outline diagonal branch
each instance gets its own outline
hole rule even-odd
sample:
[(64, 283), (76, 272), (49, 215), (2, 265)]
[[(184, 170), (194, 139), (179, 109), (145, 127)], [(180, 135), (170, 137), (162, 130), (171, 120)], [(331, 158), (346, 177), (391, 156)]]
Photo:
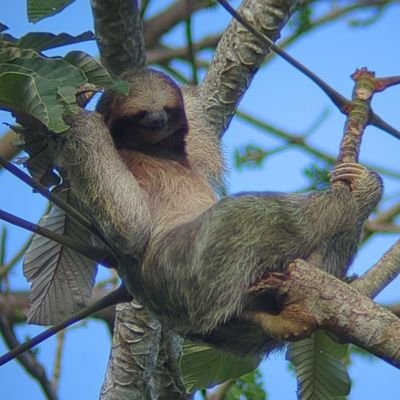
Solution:
[(108, 251), (92, 246), (80, 242), (67, 236), (59, 234), (43, 227), (25, 220), (2, 210), (0, 210), (0, 219), (29, 231), (35, 233), (58, 243), (96, 262), (108, 267), (115, 265), (115, 263)]
[(359, 291), (369, 297), (373, 298), (380, 293), (380, 291), (398, 276), (400, 272), (400, 240), (398, 240), (383, 256), (380, 260), (358, 279), (350, 284)]
[(286, 304), (288, 309), (296, 305), (309, 314), (316, 322), (318, 326), (331, 332), (341, 339), (358, 345), (394, 366), (400, 369), (400, 319), (384, 307), (378, 305), (354, 288), (318, 268), (314, 267), (302, 260), (297, 260), (289, 268), (289, 278), (281, 285), (282, 294), (287, 295)]
[(52, 192), (45, 186), (41, 183), (37, 182), (28, 175), (15, 166), (0, 155), (0, 165), (33, 189), (52, 202), (72, 218), (78, 223), (87, 229), (94, 234), (98, 236), (98, 232), (89, 219), (61, 198)]
[[(217, 47), (216, 53), (201, 87), (201, 97), (205, 115), (213, 128), (216, 135), (222, 136), (229, 124), (243, 95), (268, 52), (268, 46), (256, 37), (238, 22), (233, 20), (223, 35)], [(295, 0), (267, 0), (263, 1), (253, 0), (244, 0), (239, 10), (258, 32), (274, 41), (279, 37), (280, 32), (299, 2)]]
[[(350, 4), (343, 5), (341, 8), (339, 4), (333, 4), (331, 8), (327, 13), (312, 20), (305, 26), (303, 26), (288, 37), (281, 41), (278, 45), (282, 48), (286, 48), (294, 42), (301, 36), (324, 25), (334, 22), (343, 17), (350, 14), (354, 11), (368, 9), (379, 10), (388, 5), (393, 1), (391, 0), (371, 0), (365, 1), (361, 0), (361, 1)], [(275, 56), (272, 53), (269, 60)], [(315, 3), (315, 1), (307, 1), (310, 3)]]

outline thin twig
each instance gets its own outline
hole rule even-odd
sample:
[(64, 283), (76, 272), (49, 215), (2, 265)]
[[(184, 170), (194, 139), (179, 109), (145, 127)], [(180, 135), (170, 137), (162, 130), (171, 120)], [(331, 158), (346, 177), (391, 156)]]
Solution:
[[(165, 45), (161, 45), (147, 51), (147, 60), (149, 64), (153, 63), (157, 63), (164, 64), (174, 59), (178, 58), (183, 60), (190, 61), (190, 54), (187, 46), (183, 47), (175, 48), (171, 48)], [(195, 50), (197, 54), (200, 50), (209, 49), (214, 49), (218, 42), (221, 36), (221, 33), (216, 35), (210, 36), (205, 37), (197, 42), (192, 43)], [(205, 67), (209, 65), (209, 63), (205, 61), (197, 60), (196, 65)]]
[[(3, 261), (0, 265), (4, 264), (3, 265), (3, 268), (0, 269), (0, 280), (3, 279), (20, 260), (22, 258), (29, 247), (30, 246), (33, 235), (31, 235), (25, 242), (21, 247), (8, 262)], [(43, 214), (45, 215), (46, 214), (50, 211), (51, 207), (51, 203), (48, 203), (45, 210)]]
[(158, 14), (144, 22), (144, 36), (147, 50), (158, 44), (161, 36), (173, 29), (176, 25), (185, 20), (187, 16), (200, 9), (211, 7), (214, 5), (208, 0), (178, 0), (169, 7), (163, 10)]
[(188, 9), (188, 15), (185, 21), (186, 34), (188, 51), (189, 53), (189, 58), (191, 66), (192, 74), (192, 83), (196, 85), (198, 84), (198, 72), (196, 62), (196, 51), (195, 47), (193, 43), (192, 30), (192, 21), (190, 11), (190, 1), (192, 0), (186, 0), (186, 5)]
[(11, 270), (24, 255), (28, 248), (29, 248), (33, 235), (32, 234), (25, 242), (22, 246), (12, 258), (9, 262), (3, 264), (3, 265), (0, 269), (0, 280), (7, 276), (8, 274)]
[[(357, 10), (369, 8), (380, 8), (384, 6), (389, 4), (392, 0), (371, 0), (367, 1), (363, 1), (339, 8), (336, 5), (332, 7), (332, 10), (310, 22), (304, 30), (304, 28), (297, 31), (283, 40), (279, 42), (279, 47), (286, 48), (304, 34), (309, 32), (309, 31), (329, 23), (335, 21), (340, 18)], [(271, 54), (267, 61), (272, 59), (275, 55)]]
[(110, 263), (111, 254), (108, 251), (87, 245), (63, 235), (57, 233), (13, 215), (2, 210), (0, 210), (0, 219), (47, 238), (56, 242), (70, 249), (79, 253), (92, 260), (105, 266), (111, 267), (111, 265), (116, 265), (114, 261)]
[(17, 343), (9, 346), (12, 350), (0, 357), (0, 366), (8, 362), (17, 357), (23, 357), (25, 352), (29, 350), (66, 328), (81, 320), (90, 316), (96, 312), (110, 306), (123, 302), (128, 302), (132, 300), (132, 297), (123, 286), (122, 286), (90, 305), (77, 312), (71, 316), (57, 324), (49, 328), (40, 334), (22, 344)]
[[(235, 11), (226, 0), (217, 0), (232, 16), (255, 36), (262, 43), (267, 46), (282, 58), (316, 84), (331, 100), (341, 112), (347, 114), (352, 111), (355, 102), (354, 97), (352, 103), (314, 73), (284, 50), (273, 43), (271, 39), (257, 30), (248, 21)], [(400, 132), (384, 121), (372, 111), (369, 106), (369, 115), (365, 122), (364, 128), (369, 124), (377, 127), (385, 131), (400, 140)], [(362, 87), (365, 83), (363, 69), (362, 69), (353, 74), (353, 78), (357, 73), (361, 77), (360, 82), (360, 89), (366, 89)], [(400, 83), (400, 77), (393, 77), (391, 78), (386, 78), (386, 81), (393, 80), (392, 85)], [(383, 88), (388, 87), (388, 84), (383, 84), (384, 79), (380, 79)], [(354, 113), (351, 118), (354, 122), (356, 117)], [(377, 85), (373, 88), (375, 92), (378, 91)], [(378, 84), (379, 79), (374, 82)]]
[(81, 225), (97, 236), (98, 232), (90, 221), (69, 204), (49, 190), (45, 186), (38, 182), (34, 181), (31, 177), (9, 162), (0, 155), (0, 164), (7, 170), (19, 179), (49, 200), (51, 201)]
[[(301, 148), (312, 155), (331, 164), (335, 164), (336, 158), (332, 155), (328, 154), (310, 145), (306, 140), (304, 136), (297, 134), (290, 134), (281, 129), (242, 111), (238, 111), (236, 115), (240, 118), (256, 127), (273, 134), (275, 136), (284, 140), (288, 143)], [(370, 169), (376, 171), (380, 174), (400, 179), (400, 173), (376, 165), (368, 164), (365, 165)]]
[[(46, 395), (48, 400), (57, 400), (58, 398), (57, 394), (53, 385), (47, 377), (46, 371), (40, 363), (36, 359), (31, 353), (27, 352), (19, 356), (18, 360), (24, 368), (40, 385)], [(9, 348), (14, 348), (19, 346), (20, 344), (11, 325), (8, 320), (6, 316), (0, 314), (0, 330), (3, 336), (4, 340)]]
[(59, 382), (61, 371), (62, 361), (61, 363), (64, 348), (65, 340), (64, 342), (65, 336), (65, 331), (62, 331), (57, 334), (57, 343), (55, 359), (54, 363), (53, 372), (52, 382), (56, 390), (58, 389)]

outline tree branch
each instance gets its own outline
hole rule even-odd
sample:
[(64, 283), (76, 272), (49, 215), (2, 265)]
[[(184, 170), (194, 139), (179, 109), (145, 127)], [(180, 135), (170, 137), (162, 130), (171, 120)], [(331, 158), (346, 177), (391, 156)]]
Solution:
[[(180, 368), (180, 360), (182, 353), (182, 339), (167, 328), (163, 326), (162, 330), (156, 369), (153, 374), (149, 385), (151, 389), (154, 399), (167, 400), (171, 399), (178, 400), (188, 400), (193, 397), (187, 393), (183, 383)], [(157, 389), (158, 393), (159, 397), (157, 397)]]
[(100, 52), (102, 62), (109, 72), (120, 76), (124, 71), (139, 69), (145, 65), (145, 50), (144, 41), (142, 33), (142, 22), (140, 16), (140, 12), (137, 4), (137, 0), (91, 0), (97, 42)]
[[(18, 324), (26, 322), (26, 313), (29, 307), (29, 292), (25, 291), (18, 292), (4, 293), (0, 293), (0, 314), (5, 315), (11, 324)], [(113, 331), (115, 315), (115, 306), (110, 306), (110, 307), (100, 310), (92, 314), (90, 317), (105, 322), (111, 334)], [(94, 303), (110, 293), (110, 291), (95, 287), (92, 302)]]
[[(238, 111), (236, 115), (237, 117), (259, 129), (269, 133), (273, 136), (283, 140), (288, 144), (301, 148), (303, 150), (307, 153), (319, 159), (331, 164), (335, 164), (336, 157), (331, 154), (326, 153), (322, 151), (315, 146), (310, 144), (307, 139), (306, 135), (298, 133), (291, 133), (284, 130), (267, 122), (257, 118), (243, 111)], [(396, 171), (368, 163), (369, 164), (363, 164), (368, 168), (379, 173), (379, 174), (389, 176), (398, 179), (400, 178), (400, 173)], [(400, 214), (400, 211), (396, 212)]]
[[(366, 1), (362, 0), (360, 2), (347, 5), (339, 8), (337, 4), (333, 5), (331, 10), (325, 14), (311, 21), (307, 26), (302, 28), (298, 30), (288, 37), (279, 43), (280, 48), (285, 48), (294, 42), (301, 36), (315, 29), (327, 24), (334, 22), (340, 18), (352, 13), (353, 12), (362, 9), (379, 9), (387, 5), (393, 1), (391, 0), (370, 0)], [(273, 53), (269, 59), (269, 60), (275, 56)], [(315, 1), (310, 1), (307, 3), (315, 3)]]
[(373, 298), (377, 295), (392, 281), (400, 274), (400, 240), (398, 240), (383, 256), (380, 260), (363, 275), (358, 279), (352, 282), (351, 286), (368, 297)]
[(160, 37), (172, 29), (179, 23), (183, 21), (194, 12), (203, 8), (207, 8), (212, 6), (210, 0), (179, 0), (155, 16), (144, 22), (144, 36), (147, 50), (157, 45), (160, 39)]
[[(24, 368), (39, 384), (46, 395), (48, 400), (57, 400), (58, 398), (57, 394), (53, 385), (48, 378), (45, 370), (43, 367), (30, 352), (26, 352), (17, 359)], [(7, 317), (0, 312), (0, 330), (6, 343), (9, 348), (13, 348), (19, 346), (20, 344), (10, 323)]]
[[(144, 307), (135, 301), (128, 303), (122, 303), (117, 305), (113, 340), (111, 353), (108, 364), (106, 376), (101, 391), (100, 400), (123, 400), (128, 398), (131, 400), (142, 400), (147, 392), (150, 380), (156, 366), (159, 349), (161, 333), (161, 324), (155, 319), (149, 316)], [(161, 388), (157, 388), (159, 392)]]
[[(178, 58), (183, 60), (190, 61), (190, 50), (186, 47), (174, 48), (160, 47), (156, 47), (147, 51), (147, 60), (149, 64), (154, 63), (164, 64), (174, 59)], [(221, 36), (222, 35), (211, 36), (205, 37), (201, 40), (193, 44), (194, 50), (197, 52), (204, 49), (211, 48), (215, 48)]]
[[(268, 52), (267, 47), (258, 39), (238, 22), (233, 20), (223, 35), (217, 47), (216, 53), (201, 87), (201, 97), (205, 115), (214, 129), (216, 135), (221, 136), (227, 128), (243, 95)], [(256, 0), (245, 0), (238, 11), (262, 34), (275, 41), (279, 37), (280, 31), (299, 2), (295, 0), (266, 0), (261, 2)]]
[(281, 290), (287, 297), (285, 301), (287, 305), (286, 310), (295, 305), (306, 311), (316, 322), (319, 328), (325, 329), (335, 334), (338, 338), (358, 345), (394, 366), (400, 368), (400, 353), (399, 349), (400, 337), (400, 319), (384, 307), (378, 305), (354, 288), (318, 268), (314, 267), (302, 260), (298, 260), (289, 267), (289, 278), (283, 283)]

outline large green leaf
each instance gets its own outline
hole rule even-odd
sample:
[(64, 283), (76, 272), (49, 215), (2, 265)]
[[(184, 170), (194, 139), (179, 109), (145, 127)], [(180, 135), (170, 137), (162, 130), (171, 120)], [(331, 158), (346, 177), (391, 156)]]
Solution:
[(31, 32), (25, 35), (18, 40), (17, 45), (22, 48), (29, 48), (34, 49), (39, 51), (43, 51), (63, 46), (75, 44), (80, 43), (86, 41), (90, 41), (95, 39), (94, 35), (91, 31), (87, 31), (83, 33), (76, 36), (72, 36), (66, 33), (55, 34), (47, 32)]
[[(51, 130), (55, 132), (60, 132), (65, 131), (68, 127), (64, 122), (62, 118), (65, 107), (73, 108), (75, 101), (74, 90), (71, 89), (72, 96), (67, 97), (59, 95), (60, 80), (56, 79), (47, 79), (31, 69), (22, 67), (17, 65), (4, 64), (0, 64), (0, 108), (17, 112), (23, 112), (28, 114), (40, 121)], [(81, 82), (85, 83), (83, 74)]]
[(84, 52), (71, 52), (65, 58), (57, 57), (47, 57), (33, 49), (21, 48), (9, 41), (0, 38), (0, 84), (1, 88), (0, 101), (0, 108), (19, 113), (26, 113), (37, 119), (52, 131), (57, 133), (62, 132), (68, 128), (63, 119), (64, 111), (73, 111), (77, 108), (75, 95), (83, 85), (89, 83), (98, 87), (105, 87), (120, 91), (126, 92), (128, 87), (126, 83), (110, 76), (106, 70), (95, 60)]
[(337, 400), (348, 395), (350, 391), (350, 380), (347, 372), (346, 365), (348, 350), (348, 346), (339, 344), (333, 341), (327, 334), (322, 331), (318, 331), (309, 338), (296, 342), (290, 344), (288, 350), (288, 358), (295, 366), (297, 378), (299, 398), (302, 400)]
[(0, 34), (1, 41), (0, 46), (5, 47), (3, 46), (10, 45), (17, 46), (22, 49), (33, 49), (37, 51), (43, 51), (63, 46), (70, 45), (96, 39), (94, 35), (90, 30), (83, 33), (75, 36), (65, 33), (55, 34), (47, 32), (30, 32), (18, 39), (9, 34), (5, 33)]
[(115, 77), (111, 77), (110, 75), (98, 61), (92, 57), (85, 53), (80, 51), (71, 51), (63, 58), (84, 73), (89, 83), (94, 85), (112, 89), (126, 94), (128, 93), (128, 84), (124, 81), (119, 80)]
[(181, 361), (181, 369), (184, 382), (186, 389), (190, 392), (201, 389), (210, 387), (228, 380), (235, 379), (254, 370), (260, 362), (260, 358), (254, 357), (239, 358), (204, 345), (185, 342), (183, 355)]
[(13, 72), (11, 67), (7, 72), (0, 63), (0, 108), (7, 110), (25, 111), (36, 118), (44, 124), (48, 125), (48, 116), (45, 105), (38, 93), (34, 77), (26, 73), (21, 73), (21, 71), (16, 69)]
[(27, 0), (27, 10), (28, 20), (31, 22), (37, 22), (42, 19), (56, 14), (62, 11), (66, 7), (74, 2), (74, 0)]

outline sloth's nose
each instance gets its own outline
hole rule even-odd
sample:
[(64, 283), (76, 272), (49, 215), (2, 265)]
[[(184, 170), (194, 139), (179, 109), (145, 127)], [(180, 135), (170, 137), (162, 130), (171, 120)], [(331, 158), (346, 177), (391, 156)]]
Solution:
[(142, 121), (142, 124), (146, 125), (148, 128), (153, 129), (159, 129), (163, 127), (167, 124), (168, 119), (167, 114), (164, 110), (159, 110), (161, 111), (148, 111), (145, 115)]

